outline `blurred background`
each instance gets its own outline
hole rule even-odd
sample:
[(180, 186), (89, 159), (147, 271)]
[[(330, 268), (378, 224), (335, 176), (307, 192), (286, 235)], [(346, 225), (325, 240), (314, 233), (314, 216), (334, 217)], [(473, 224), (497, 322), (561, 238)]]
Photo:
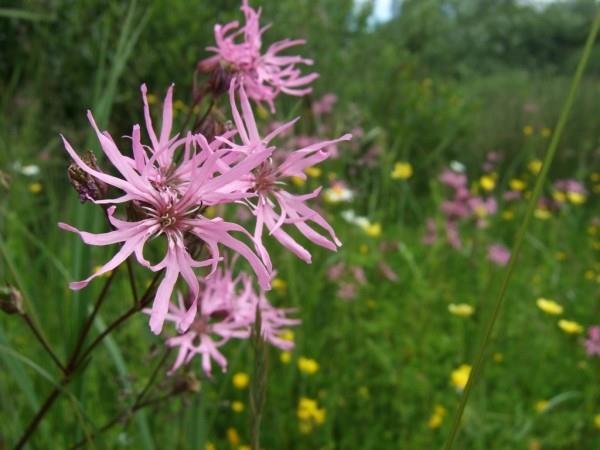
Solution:
[[(269, 384), (262, 436), (264, 449), (439, 449), (447, 436), (489, 305), (499, 287), (500, 278), (589, 30), (600, 3), (594, 0), (295, 0), (253, 1), (251, 6), (263, 6), (262, 23), (273, 23), (264, 38), (267, 43), (289, 37), (308, 40), (298, 52), (313, 59), (319, 76), (309, 97), (283, 99), (275, 116), (258, 109), (264, 125), (301, 115), (295, 137), (328, 139), (352, 131), (353, 143), (338, 146), (338, 155), (295, 187), (301, 192), (324, 186), (322, 208), (345, 244), (335, 255), (313, 247), (313, 264), (307, 265), (274, 246), (272, 259), (278, 262), (278, 278), (270, 297), (276, 304), (296, 307), (303, 323), (287, 336), (297, 344), (293, 353), (270, 352)], [(117, 138), (143, 119), (138, 86), (144, 81), (157, 104), (174, 81), (175, 107), (180, 124), (189, 108), (195, 66), (214, 42), (213, 25), (241, 18), (238, 0), (101, 1), (97, 0), (1, 0), (0, 15), (0, 283), (17, 287), (48, 338), (66, 355), (85, 316), (86, 299), (99, 289), (99, 283), (83, 294), (70, 292), (67, 285), (107, 259), (112, 249), (86, 248), (57, 228), (57, 221), (85, 223), (102, 230), (102, 212), (80, 203), (66, 176), (67, 158), (57, 135), (65, 134), (77, 149), (98, 149), (84, 115), (91, 108), (99, 124)], [(600, 214), (598, 198), (600, 191), (600, 46), (595, 46), (525, 244), (490, 351), (490, 362), (466, 410), (458, 449), (600, 449), (600, 337), (592, 329), (600, 323)], [(242, 374), (251, 374), (252, 358), (247, 344), (229, 346), (230, 371), (201, 382), (201, 389), (127, 416), (93, 441), (96, 448), (241, 450), (248, 447), (248, 393)], [(130, 402), (160, 357), (161, 340), (151, 335), (142, 317), (114, 335), (46, 419), (30, 448), (68, 448), (85, 437), (83, 430), (100, 428)], [(53, 384), (52, 366), (22, 323), (7, 315), (0, 316), (0, 449), (11, 447)], [(127, 280), (122, 276), (110, 301), (98, 324), (121, 311), (128, 298)], [(457, 174), (472, 198), (465, 216), (453, 212)], [(158, 388), (176, 380), (165, 376)], [(150, 276), (139, 271), (141, 283)]]

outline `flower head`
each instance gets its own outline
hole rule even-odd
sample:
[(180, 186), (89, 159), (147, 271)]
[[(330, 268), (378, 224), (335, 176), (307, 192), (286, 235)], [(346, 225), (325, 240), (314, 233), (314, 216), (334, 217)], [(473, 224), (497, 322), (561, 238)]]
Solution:
[(299, 56), (279, 55), (280, 52), (291, 47), (304, 44), (304, 40), (299, 39), (295, 40), (287, 39), (273, 43), (262, 54), (262, 35), (270, 26), (261, 27), (259, 22), (261, 10), (256, 10), (249, 6), (248, 0), (243, 0), (241, 9), (245, 16), (245, 23), (241, 28), (237, 20), (224, 25), (216, 25), (214, 30), (216, 46), (206, 48), (216, 54), (199, 62), (199, 68), (204, 71), (223, 70), (229, 74), (232, 80), (236, 80), (244, 86), (250, 98), (258, 102), (266, 102), (272, 111), (275, 110), (274, 99), (281, 92), (296, 96), (304, 96), (313, 90), (307, 86), (318, 77), (317, 73), (302, 75), (298, 65), (312, 65), (314, 61)]
[(471, 373), (471, 366), (467, 364), (463, 364), (460, 366), (451, 373), (451, 384), (458, 390), (463, 390), (467, 383)]
[[(256, 201), (246, 201), (256, 218), (254, 237), (257, 248), (268, 268), (271, 263), (262, 241), (265, 226), (270, 234), (285, 247), (305, 262), (311, 262), (311, 254), (284, 230), (284, 226), (293, 226), (306, 238), (316, 244), (330, 250), (336, 250), (341, 244), (333, 229), (319, 213), (307, 205), (307, 201), (316, 198), (322, 189), (318, 188), (311, 193), (300, 195), (291, 194), (285, 188), (292, 177), (306, 179), (305, 169), (328, 159), (328, 154), (322, 150), (333, 143), (350, 140), (352, 135), (347, 134), (335, 140), (318, 142), (295, 151), (282, 151), (269, 146), (270, 141), (279, 134), (292, 126), (296, 120), (284, 124), (262, 139), (259, 135), (253, 112), (243, 86), (239, 86), (239, 94), (242, 112), (238, 110), (235, 92), (235, 82), (230, 89), (230, 101), (234, 119), (242, 144), (236, 144), (226, 139), (222, 140), (232, 151), (250, 156), (263, 153), (265, 147), (274, 153), (274, 157), (264, 161), (248, 178), (248, 187), (256, 196)], [(316, 230), (311, 224), (318, 226), (323, 232)]]
[[(201, 356), (203, 371), (210, 376), (212, 372), (212, 363), (214, 362), (225, 372), (227, 368), (227, 361), (220, 349), (232, 339), (249, 339), (258, 309), (261, 315), (261, 333), (264, 339), (280, 349), (289, 350), (294, 346), (293, 342), (283, 340), (279, 336), (282, 329), (299, 324), (299, 320), (286, 317), (287, 310), (275, 308), (268, 302), (262, 291), (256, 291), (253, 286), (251, 277), (243, 272), (234, 277), (231, 268), (220, 268), (213, 276), (199, 281), (201, 294), (198, 309), (190, 327), (184, 332), (167, 339), (166, 346), (178, 348), (178, 355), (171, 372), (188, 363), (197, 355)], [(177, 329), (181, 331), (180, 321), (186, 320), (187, 310), (183, 295), (178, 294), (178, 305), (170, 304), (166, 320), (175, 324)], [(248, 385), (247, 374), (237, 373), (233, 380), (235, 386), (240, 389)]]
[[(113, 230), (108, 232), (96, 234), (85, 232), (63, 223), (59, 224), (61, 228), (78, 234), (86, 244), (98, 246), (122, 244), (117, 254), (87, 279), (71, 283), (71, 289), (82, 289), (93, 279), (114, 269), (132, 255), (143, 266), (155, 272), (164, 269), (165, 275), (157, 289), (152, 308), (150, 327), (154, 333), (159, 334), (169, 309), (169, 303), (177, 280), (181, 276), (189, 287), (192, 300), (185, 315), (179, 323), (182, 329), (188, 329), (195, 315), (200, 287), (193, 269), (209, 266), (214, 274), (221, 259), (219, 246), (222, 245), (245, 257), (256, 273), (263, 289), (269, 287), (270, 274), (261, 261), (245, 243), (233, 236), (233, 232), (250, 237), (249, 233), (239, 225), (216, 218), (209, 219), (202, 215), (205, 206), (231, 202), (251, 195), (238, 185), (237, 181), (268, 158), (271, 151), (264, 149), (237, 159), (237, 164), (229, 166), (221, 161), (231, 153), (207, 142), (202, 135), (188, 135), (184, 138), (170, 137), (172, 124), (171, 86), (164, 101), (162, 129), (158, 138), (153, 128), (143, 85), (146, 123), (152, 146), (141, 145), (140, 126), (134, 125), (132, 134), (133, 158), (123, 155), (109, 134), (99, 130), (90, 111), (88, 117), (106, 156), (119, 173), (120, 177), (103, 173), (87, 164), (75, 151), (63, 136), (63, 142), (68, 153), (81, 170), (109, 186), (120, 189), (124, 194), (118, 198), (95, 200), (97, 204), (108, 204), (107, 215)], [(150, 263), (144, 255), (144, 247), (151, 239), (162, 237), (166, 242), (164, 258), (156, 264)], [(123, 220), (116, 216), (116, 204), (129, 203), (135, 212), (135, 219)], [(195, 259), (196, 250), (202, 246), (208, 251), (209, 257), (203, 261)], [(175, 163), (175, 152), (181, 149), (183, 154), (179, 163)]]

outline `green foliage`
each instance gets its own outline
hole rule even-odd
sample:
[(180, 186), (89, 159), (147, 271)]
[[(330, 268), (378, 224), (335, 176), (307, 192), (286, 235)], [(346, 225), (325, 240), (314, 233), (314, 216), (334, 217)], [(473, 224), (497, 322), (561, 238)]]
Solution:
[[(541, 155), (549, 140), (542, 130), (553, 128), (596, 4), (590, 0), (559, 2), (541, 10), (515, 1), (417, 0), (398, 2), (400, 12), (389, 23), (373, 26), (368, 7), (357, 12), (351, 0), (261, 2), (264, 21), (274, 23), (265, 38), (267, 42), (290, 36), (308, 39), (302, 53), (313, 59), (320, 76), (309, 98), (283, 100), (277, 119), (303, 114), (298, 129), (305, 134), (318, 134), (321, 123), (309, 114), (311, 104), (325, 92), (334, 92), (340, 99), (327, 123), (327, 137), (359, 127), (365, 132), (351, 146), (340, 146), (341, 157), (325, 165), (323, 174), (300, 189), (328, 186), (330, 177), (346, 181), (357, 195), (351, 205), (322, 205), (345, 245), (336, 255), (313, 249), (315, 263), (307, 266), (279, 249), (272, 253), (286, 286), (269, 294), (274, 303), (296, 307), (303, 323), (295, 332), (296, 349), (290, 357), (269, 349), (269, 372), (260, 441), (264, 449), (418, 449), (441, 448), (459, 395), (449, 381), (452, 370), (471, 360), (492, 293), (498, 289), (500, 270), (486, 260), (486, 246), (497, 241), (510, 245), (525, 205), (502, 203), (486, 229), (463, 223), (464, 248), (455, 252), (441, 240), (431, 247), (421, 245), (426, 217), (433, 217), (443, 233), (439, 206), (446, 194), (435, 178), (453, 159), (464, 163), (472, 180), (477, 180), (487, 151), (503, 151), (495, 192), (499, 198), (514, 176), (532, 185), (533, 177), (526, 164)], [(165, 0), (131, 2), (8, 0), (0, 8), (0, 177), (11, 180), (0, 188), (0, 284), (14, 284), (23, 294), (26, 307), (63, 361), (102, 282), (98, 281), (78, 295), (68, 290), (67, 283), (102, 262), (112, 249), (86, 250), (56, 227), (56, 222), (81, 220), (102, 229), (102, 214), (92, 205), (81, 205), (65, 179), (66, 159), (57, 135), (64, 132), (78, 149), (95, 148), (83, 114), (91, 107), (114, 137), (130, 134), (130, 124), (141, 121), (140, 83), (160, 98), (170, 83), (177, 82), (175, 98), (188, 104), (195, 66), (213, 40), (213, 24), (239, 18), (238, 0), (203, 1)], [(548, 220), (534, 219), (492, 345), (493, 358), (467, 407), (459, 449), (600, 449), (600, 432), (592, 420), (599, 413), (598, 360), (587, 359), (580, 337), (568, 335), (534, 305), (537, 297), (553, 298), (565, 307), (564, 316), (587, 326), (598, 322), (598, 195), (592, 175), (600, 160), (598, 139), (600, 51), (597, 47), (549, 176), (550, 180), (573, 177), (586, 181), (590, 194), (585, 205), (568, 205)], [(227, 348), (230, 372), (202, 380), (199, 393), (193, 377), (160, 375), (156, 397), (175, 384), (195, 387), (183, 395), (122, 417), (113, 427), (93, 438), (108, 421), (133, 404), (161, 357), (162, 341), (149, 333), (145, 317), (137, 317), (104, 344), (53, 408), (30, 448), (64, 448), (86, 439), (89, 448), (190, 449), (212, 442), (217, 449), (238, 447), (227, 441), (228, 428), (236, 428), (242, 445), (250, 442), (248, 391), (233, 388), (231, 374), (252, 371), (252, 350), (247, 343)], [(0, 448), (11, 447), (61, 375), (18, 317), (1, 315), (0, 326)], [(130, 306), (131, 296), (126, 274), (121, 270), (92, 335)], [(364, 269), (367, 280), (351, 301), (341, 299), (339, 283), (356, 282), (354, 274), (345, 273), (341, 281), (330, 281), (326, 271), (339, 262)], [(316, 400), (326, 412), (324, 423), (303, 434), (296, 412), (302, 397)], [(376, 239), (340, 217), (347, 207), (382, 225), (383, 235)], [(406, 182), (389, 178), (396, 160), (411, 162), (415, 174)], [(447, 312), (449, 303), (467, 303), (475, 307), (475, 315), (463, 319)], [(300, 356), (316, 359), (321, 368), (312, 376), (297, 367)], [(448, 411), (439, 429), (427, 427), (437, 404)], [(389, 281), (380, 269), (382, 260), (398, 274), (399, 281)], [(33, 163), (41, 168), (40, 174), (26, 177), (19, 168)], [(363, 158), (374, 148), (380, 149), (376, 164), (368, 166)], [(151, 275), (137, 271), (138, 285), (145, 286)], [(232, 412), (232, 401), (244, 402), (244, 412)], [(543, 413), (534, 408), (540, 400), (550, 401)], [(515, 220), (505, 220), (502, 213), (511, 210)], [(199, 364), (192, 364), (190, 373), (200, 374)]]

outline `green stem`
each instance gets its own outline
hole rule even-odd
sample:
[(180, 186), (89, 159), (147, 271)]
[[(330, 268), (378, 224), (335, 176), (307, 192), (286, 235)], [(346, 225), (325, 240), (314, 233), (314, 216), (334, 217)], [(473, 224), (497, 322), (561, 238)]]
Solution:
[(471, 374), (460, 400), (459, 406), (455, 416), (449, 437), (443, 450), (452, 450), (458, 434), (465, 407), (469, 399), (473, 387), (480, 375), (485, 362), (486, 351), (489, 345), (494, 327), (497, 321), (514, 268), (518, 259), (525, 236), (549, 169), (554, 157), (564, 128), (571, 111), (574, 100), (584, 71), (587, 64), (600, 27), (600, 10), (598, 10), (591, 28), (564, 104), (554, 133), (544, 158), (543, 166), (537, 178), (533, 192), (528, 204), (526, 214), (518, 230), (508, 266), (499, 291), (494, 302), (493, 310), (484, 328), (484, 334), (479, 344), (477, 353), (472, 366)]

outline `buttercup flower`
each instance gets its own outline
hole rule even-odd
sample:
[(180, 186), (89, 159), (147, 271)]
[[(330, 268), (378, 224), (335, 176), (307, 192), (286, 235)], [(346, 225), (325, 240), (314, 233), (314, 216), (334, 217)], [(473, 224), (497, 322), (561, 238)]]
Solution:
[(471, 316), (474, 312), (474, 307), (468, 304), (462, 303), (460, 304), (449, 304), (448, 307), (448, 311), (452, 314), (461, 317), (467, 317)]
[(563, 313), (563, 307), (555, 301), (543, 298), (538, 298), (536, 302), (537, 307), (547, 314), (554, 315), (559, 315)]
[(565, 333), (570, 334), (578, 334), (582, 333), (583, 329), (583, 327), (579, 324), (577, 322), (563, 319), (558, 321), (558, 325)]
[(467, 383), (471, 373), (472, 367), (467, 364), (463, 364), (460, 366), (451, 373), (451, 384), (458, 390), (463, 390)]
[(272, 111), (275, 111), (274, 100), (280, 92), (295, 96), (304, 96), (313, 90), (307, 86), (318, 77), (317, 73), (302, 75), (298, 65), (312, 65), (314, 61), (298, 56), (285, 56), (278, 53), (291, 47), (304, 44), (305, 40), (299, 39), (293, 40), (287, 39), (274, 43), (262, 54), (262, 35), (270, 26), (261, 27), (259, 22), (261, 10), (256, 11), (249, 6), (248, 0), (243, 0), (241, 8), (245, 16), (245, 23), (241, 28), (236, 20), (225, 25), (216, 25), (214, 30), (216, 46), (206, 48), (216, 54), (199, 62), (199, 69), (208, 72), (220, 68), (226, 72), (231, 78), (242, 84), (250, 98), (258, 102), (266, 102)]

